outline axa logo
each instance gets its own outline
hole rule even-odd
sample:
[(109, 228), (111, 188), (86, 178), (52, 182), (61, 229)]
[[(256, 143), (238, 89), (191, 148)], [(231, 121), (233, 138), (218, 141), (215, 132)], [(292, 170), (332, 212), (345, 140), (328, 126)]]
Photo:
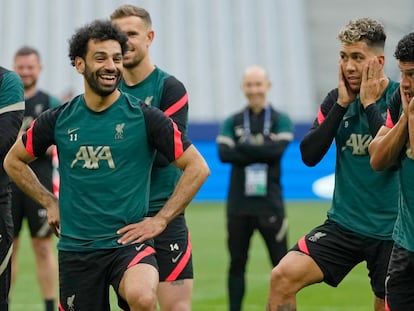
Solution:
[(356, 134), (354, 133), (350, 135), (348, 141), (347, 139), (346, 144), (343, 148), (342, 146), (342, 151), (344, 151), (347, 147), (352, 149), (352, 154), (355, 155), (367, 155), (368, 153), (368, 148), (369, 144), (372, 140), (372, 136), (367, 134)]
[(82, 168), (89, 169), (100, 169), (100, 162), (102, 161), (106, 162), (109, 168), (114, 169), (115, 166), (111, 151), (109, 146), (81, 146), (76, 154), (75, 158), (72, 162), (70, 167), (72, 168), (79, 162), (83, 163)]

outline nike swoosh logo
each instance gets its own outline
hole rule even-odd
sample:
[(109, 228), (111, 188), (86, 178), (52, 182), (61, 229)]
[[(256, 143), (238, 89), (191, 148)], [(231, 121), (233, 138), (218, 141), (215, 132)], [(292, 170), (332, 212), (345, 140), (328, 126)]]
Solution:
[(149, 96), (147, 97), (146, 97), (145, 101), (144, 101), (146, 105), (151, 106), (151, 101), (152, 103), (153, 96)]
[(71, 134), (78, 130), (80, 129), (78, 128), (74, 128), (72, 129), (68, 129), (67, 133), (68, 133), (69, 136)]
[(180, 252), (177, 256), (172, 258), (171, 261), (172, 259), (172, 263), (176, 263), (179, 259), (181, 256), (183, 252)]
[(135, 246), (136, 251), (138, 252), (142, 251), (141, 250), (144, 246), (144, 244), (139, 245), (141, 246)]

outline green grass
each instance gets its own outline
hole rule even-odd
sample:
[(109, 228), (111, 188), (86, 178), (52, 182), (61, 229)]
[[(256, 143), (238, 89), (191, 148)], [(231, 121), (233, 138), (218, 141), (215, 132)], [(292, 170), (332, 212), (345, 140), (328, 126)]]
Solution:
[[(228, 255), (226, 247), (225, 216), (225, 204), (221, 203), (193, 203), (186, 211), (188, 225), (190, 229), (193, 248), (193, 256), (195, 272), (195, 278), (193, 298), (193, 311), (228, 311), (227, 302), (226, 278), (228, 262)], [(302, 290), (298, 296), (298, 309), (302, 311), (367, 311), (373, 309), (373, 296), (369, 287), (369, 282), (366, 269), (364, 264), (359, 264), (336, 289), (323, 284), (316, 284)], [(264, 244), (257, 232), (253, 237), (251, 245), (247, 270), (247, 291), (244, 301), (244, 310), (248, 311), (265, 310), (271, 266)], [(33, 254), (27, 232), (23, 232), (19, 257), (19, 275), (11, 296), (11, 311), (29, 310), (34, 311), (43, 311), (43, 304), (37, 284), (34, 271)], [(324, 220), (328, 206), (327, 202), (292, 202), (288, 201), (287, 206), (290, 227), (289, 236), (290, 244), (294, 244), (297, 239)], [(117, 310), (115, 303), (112, 310)]]

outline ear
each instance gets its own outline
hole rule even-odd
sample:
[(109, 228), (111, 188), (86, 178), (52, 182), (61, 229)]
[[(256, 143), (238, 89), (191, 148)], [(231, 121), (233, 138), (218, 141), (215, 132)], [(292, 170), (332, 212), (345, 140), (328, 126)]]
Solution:
[(78, 73), (83, 74), (85, 69), (85, 63), (83, 58), (78, 56), (75, 59), (75, 67), (78, 72)]
[(149, 45), (153, 42), (155, 35), (155, 34), (154, 30), (150, 30), (147, 35), (147, 40), (148, 38)]
[(385, 55), (380, 55), (378, 56), (377, 57), (378, 61), (381, 66), (383, 67), (385, 63)]

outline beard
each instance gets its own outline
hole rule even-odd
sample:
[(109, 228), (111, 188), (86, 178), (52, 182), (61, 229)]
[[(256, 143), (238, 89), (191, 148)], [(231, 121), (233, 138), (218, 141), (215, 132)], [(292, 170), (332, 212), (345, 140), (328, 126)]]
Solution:
[(108, 86), (104, 85), (102, 85), (99, 81), (99, 76), (102, 75), (109, 74), (113, 74), (116, 72), (114, 71), (102, 70), (94, 72), (90, 70), (88, 66), (85, 63), (85, 68), (84, 77), (87, 82), (92, 90), (98, 95), (104, 97), (109, 95), (115, 91), (122, 76), (121, 72), (117, 71), (116, 83), (113, 84)]

